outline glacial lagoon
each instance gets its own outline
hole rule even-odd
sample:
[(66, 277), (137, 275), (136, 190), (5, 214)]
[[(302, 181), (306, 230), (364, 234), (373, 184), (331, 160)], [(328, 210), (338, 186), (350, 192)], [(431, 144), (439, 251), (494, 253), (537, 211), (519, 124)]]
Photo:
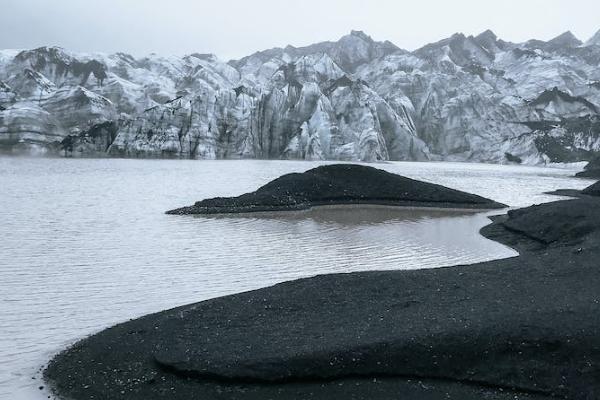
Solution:
[[(38, 387), (45, 386), (38, 371), (56, 353), (77, 340), (109, 326), (142, 315), (201, 300), (272, 285), (279, 282), (320, 274), (372, 270), (431, 268), (472, 263), (517, 255), (513, 250), (480, 236), (478, 232), (497, 211), (482, 213), (376, 208), (320, 208), (300, 213), (230, 217), (185, 217), (164, 215), (164, 211), (208, 197), (237, 195), (254, 189), (287, 172), (301, 172), (325, 163), (284, 161), (188, 161), (100, 159), (32, 159), (0, 158), (0, 340), (0, 398), (45, 399), (48, 393)], [(578, 167), (550, 168), (478, 164), (393, 162), (374, 165), (387, 171), (481, 195), (517, 208), (559, 198), (542, 193), (561, 188), (583, 189), (590, 181), (572, 178)]]

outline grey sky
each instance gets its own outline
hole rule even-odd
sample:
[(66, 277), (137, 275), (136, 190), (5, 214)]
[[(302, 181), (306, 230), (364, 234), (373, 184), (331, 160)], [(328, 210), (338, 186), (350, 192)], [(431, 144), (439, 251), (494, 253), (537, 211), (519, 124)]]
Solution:
[(139, 55), (152, 52), (180, 55), (193, 52), (214, 53), (224, 59), (237, 58), (259, 50), (290, 44), (298, 46), (326, 40), (335, 40), (353, 29), (363, 30), (377, 40), (389, 40), (403, 48), (411, 50), (430, 42), (439, 40), (457, 32), (476, 34), (488, 28), (493, 30), (503, 39), (518, 42), (532, 38), (549, 39), (567, 30), (585, 41), (600, 29), (600, 0), (384, 0), (209, 0), (0, 0), (0, 48), (30, 48), (45, 45), (57, 45), (77, 51), (124, 51)]

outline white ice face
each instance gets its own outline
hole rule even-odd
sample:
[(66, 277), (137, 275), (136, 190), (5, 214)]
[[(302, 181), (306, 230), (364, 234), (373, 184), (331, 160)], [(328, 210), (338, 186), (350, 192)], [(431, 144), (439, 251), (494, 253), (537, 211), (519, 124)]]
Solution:
[(0, 52), (0, 147), (13, 151), (72, 152), (131, 156), (193, 158), (265, 158), (374, 160), (441, 160), (503, 162), (519, 159), (526, 163), (576, 161), (587, 152), (600, 150), (598, 111), (600, 104), (600, 33), (584, 44), (568, 32), (547, 42), (533, 40), (519, 45), (502, 41), (490, 30), (475, 37), (458, 34), (410, 53), (387, 42), (377, 42), (362, 32), (353, 31), (336, 42), (319, 43), (303, 48), (270, 49), (227, 64), (212, 55), (194, 54), (183, 57), (162, 57), (154, 54), (140, 59), (121, 53), (111, 55), (74, 53), (58, 48)]

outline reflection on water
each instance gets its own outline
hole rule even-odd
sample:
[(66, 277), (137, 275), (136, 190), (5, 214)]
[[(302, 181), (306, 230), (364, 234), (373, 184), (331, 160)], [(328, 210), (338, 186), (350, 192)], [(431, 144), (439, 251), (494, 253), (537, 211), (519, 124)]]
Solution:
[[(430, 210), (408, 210), (371, 207), (321, 208), (290, 214), (203, 218), (165, 215), (163, 211), (192, 203), (206, 197), (237, 195), (250, 191), (284, 173), (304, 171), (320, 163), (249, 161), (67, 160), (0, 158), (0, 361), (0, 399), (45, 399), (35, 372), (50, 356), (75, 340), (123, 320), (204, 299), (267, 286), (283, 281), (320, 274), (366, 270), (430, 268), (475, 262), (516, 255), (512, 250), (479, 236), (478, 230), (488, 223), (486, 213), (465, 213)], [(379, 164), (379, 168), (482, 195), (515, 207), (554, 199), (541, 193), (560, 188), (584, 188), (589, 182), (569, 178), (575, 171), (519, 167), (441, 163), (393, 163)]]
[(295, 211), (246, 213), (234, 214), (196, 215), (195, 218), (204, 219), (219, 219), (240, 220), (245, 219), (287, 221), (310, 220), (323, 224), (333, 224), (354, 227), (364, 225), (374, 225), (404, 221), (405, 222), (414, 222), (425, 219), (450, 217), (471, 216), (476, 213), (481, 213), (481, 210), (452, 210), (432, 208), (418, 208), (371, 205), (338, 205), (313, 207), (307, 210)]

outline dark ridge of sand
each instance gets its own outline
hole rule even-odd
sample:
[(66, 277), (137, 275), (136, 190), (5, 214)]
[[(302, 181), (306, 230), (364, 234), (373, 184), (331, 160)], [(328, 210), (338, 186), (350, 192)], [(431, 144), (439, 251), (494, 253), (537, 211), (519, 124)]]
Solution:
[(583, 178), (585, 178), (600, 179), (600, 169), (592, 169), (588, 170), (585, 170), (576, 174), (576, 177)]
[(578, 177), (585, 178), (599, 178), (600, 180), (600, 156), (597, 156), (597, 157), (593, 159), (585, 166), (584, 171), (581, 172), (575, 175)]
[(168, 211), (168, 214), (184, 215), (189, 214), (219, 214), (305, 210), (314, 206), (354, 204), (370, 204), (394, 206), (472, 209), (499, 209), (507, 206), (482, 197), (437, 185), (407, 178), (371, 167), (349, 164), (338, 164), (318, 167), (302, 173), (294, 173), (281, 176), (253, 192), (236, 197), (207, 199), (199, 202), (192, 206)]
[(545, 193), (547, 194), (568, 197), (572, 197), (579, 198), (589, 196), (593, 196), (595, 197), (600, 196), (600, 182), (598, 182), (582, 190), (570, 189), (562, 189)]
[(121, 324), (83, 340), (52, 359), (44, 376), (58, 394), (74, 400), (91, 399), (327, 399), (479, 400), (484, 399), (595, 399), (600, 398), (600, 198), (588, 196), (573, 200), (557, 202), (510, 212), (482, 230), (483, 235), (519, 250), (519, 257), (471, 265), (427, 270), (352, 273), (314, 277), (181, 307)]
[(583, 194), (591, 196), (600, 196), (600, 182), (598, 182), (594, 184), (587, 188), (582, 191)]

